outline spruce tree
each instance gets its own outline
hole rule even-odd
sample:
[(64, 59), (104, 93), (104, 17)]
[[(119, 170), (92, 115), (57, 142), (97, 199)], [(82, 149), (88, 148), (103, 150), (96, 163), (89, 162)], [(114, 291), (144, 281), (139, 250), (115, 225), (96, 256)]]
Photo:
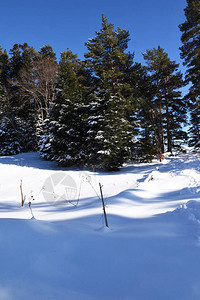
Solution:
[(81, 77), (80, 75), (82, 66), (81, 61), (77, 59), (77, 55), (74, 55), (70, 50), (62, 52), (59, 67), (59, 73), (58, 77), (56, 98), (51, 110), (49, 120), (45, 121), (45, 128), (46, 134), (43, 138), (41, 145), (41, 153), (44, 158), (56, 160), (59, 165), (66, 166), (81, 166), (85, 164), (85, 149), (87, 129), (86, 131), (87, 123), (85, 119), (87, 108), (85, 105), (81, 85)]
[[(35, 130), (35, 121), (34, 108), (32, 103), (32, 99), (25, 97), (20, 92), (19, 84), (20, 78), (20, 73), (23, 68), (29, 68), (35, 56), (35, 52), (33, 48), (29, 47), (27, 43), (25, 43), (22, 45), (15, 44), (10, 52), (10, 61), (5, 50), (2, 58), (4, 62), (4, 67), (3, 72), (1, 77), (3, 81), (5, 99), (4, 104), (3, 114), (1, 122), (2, 128), (1, 142), (5, 149), (7, 149), (9, 155), (13, 151), (14, 154), (17, 151), (28, 151), (36, 149)], [(14, 147), (19, 144), (19, 147)], [(6, 146), (8, 143), (9, 147)], [(10, 142), (12, 139), (12, 143)]]
[(191, 113), (191, 121), (192, 125), (190, 129), (190, 145), (193, 146), (200, 147), (200, 121), (199, 123), (200, 117), (200, 58), (200, 4), (199, 0), (187, 0), (187, 7), (185, 8), (185, 12), (186, 20), (183, 24), (179, 25), (182, 35), (181, 40), (183, 44), (181, 48), (181, 57), (184, 61), (184, 65), (187, 67), (186, 76), (186, 83), (190, 83), (189, 92), (185, 97), (190, 101), (189, 105)]
[[(21, 151), (22, 147), (19, 140), (18, 141), (19, 134), (19, 130), (16, 130), (18, 123), (13, 116), (12, 111), (9, 104), (9, 96), (8, 98), (9, 93), (8, 89), (9, 83), (8, 84), (9, 78), (9, 59), (6, 50), (3, 51), (1, 47), (0, 49), (0, 155), (4, 155), (15, 154)], [(17, 133), (18, 135), (16, 138)]]
[(131, 126), (126, 116), (126, 110), (128, 103), (127, 98), (122, 94), (125, 86), (123, 81), (125, 76), (124, 71), (127, 65), (132, 65), (133, 55), (127, 52), (129, 37), (129, 32), (121, 29), (114, 30), (114, 25), (108, 22), (106, 17), (102, 14), (102, 27), (93, 39), (89, 39), (86, 44), (88, 51), (85, 55), (86, 61), (86, 65), (93, 74), (94, 90), (90, 102), (90, 109), (89, 124), (90, 128), (88, 138), (88, 145), (90, 152), (88, 163), (105, 169), (112, 170), (118, 169), (123, 163), (130, 153), (130, 146), (133, 134)]

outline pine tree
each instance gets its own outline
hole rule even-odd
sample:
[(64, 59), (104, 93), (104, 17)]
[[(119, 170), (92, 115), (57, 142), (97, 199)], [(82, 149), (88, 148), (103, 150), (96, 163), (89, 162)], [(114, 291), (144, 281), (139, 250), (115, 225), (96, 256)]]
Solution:
[(1, 143), (2, 147), (1, 149), (2, 153), (7, 154), (15, 153), (21, 151), (28, 151), (36, 149), (35, 147), (36, 143), (35, 136), (35, 118), (33, 106), (30, 99), (25, 98), (21, 95), (18, 83), (19, 82), (20, 74), (22, 68), (28, 68), (31, 64), (35, 53), (33, 48), (28, 46), (29, 45), (25, 43), (22, 45), (15, 44), (11, 52), (11, 57), (9, 61), (6, 50), (0, 55), (0, 59), (2, 66), (3, 64), (2, 71), (0, 77), (1, 83), (2, 81), (4, 100), (2, 105), (1, 128)]
[(2, 89), (3, 94), (6, 98), (7, 94), (8, 85), (9, 73), (9, 58), (6, 49), (3, 52), (1, 47), (0, 46), (0, 82)]
[(102, 14), (102, 27), (100, 32), (96, 32), (95, 38), (89, 39), (86, 44), (88, 51), (85, 55), (86, 61), (86, 65), (93, 74), (94, 90), (90, 102), (90, 111), (89, 122), (90, 128), (88, 138), (90, 152), (88, 163), (110, 170), (118, 169), (123, 163), (129, 154), (130, 150), (130, 145), (132, 138), (132, 129), (130, 123), (126, 117), (126, 109), (128, 104), (127, 99), (124, 95), (124, 91), (125, 85), (123, 81), (125, 75), (124, 71), (127, 66), (132, 64), (133, 55), (125, 52), (128, 48), (129, 32), (121, 29), (114, 30), (114, 25), (108, 22), (106, 17)]
[(155, 96), (153, 100), (153, 116), (152, 114), (156, 141), (158, 153), (164, 153), (165, 149), (165, 140), (167, 145), (167, 151), (171, 152), (176, 145), (176, 141), (186, 138), (186, 133), (182, 129), (182, 124), (184, 124), (186, 120), (186, 109), (184, 101), (181, 97), (181, 92), (177, 89), (180, 89), (183, 85), (182, 74), (178, 70), (179, 65), (174, 61), (170, 60), (167, 53), (159, 46), (158, 49), (153, 48), (153, 49), (147, 51), (143, 54), (144, 58), (147, 63), (147, 68), (150, 73), (152, 82), (154, 86), (154, 90)]
[(192, 125), (190, 131), (191, 136), (190, 143), (191, 146), (196, 146), (200, 147), (199, 141), (200, 139), (200, 85), (200, 4), (199, 0), (187, 0), (187, 7), (185, 8), (185, 12), (186, 20), (183, 24), (179, 25), (179, 27), (182, 33), (182, 37), (181, 38), (183, 45), (180, 49), (181, 51), (181, 58), (184, 59), (184, 64), (187, 68), (186, 75), (186, 83), (190, 83), (189, 92), (185, 98), (190, 100), (191, 120)]
[(0, 155), (17, 154), (22, 148), (20, 144), (20, 143), (16, 137), (15, 137), (17, 132), (15, 131), (17, 121), (16, 123), (13, 117), (11, 121), (11, 118), (12, 114), (9, 106), (8, 95), (8, 91), (9, 69), (9, 61), (8, 56), (6, 50), (3, 51), (1, 47), (0, 49)]
[(135, 128), (135, 140), (132, 146), (132, 158), (141, 161), (151, 161), (157, 152), (157, 148), (155, 136), (154, 115), (153, 107), (154, 91), (153, 85), (150, 77), (147, 72), (147, 69), (139, 63), (135, 63), (128, 74), (128, 78), (130, 83), (131, 89), (131, 102), (134, 104), (132, 110), (132, 114), (130, 111), (130, 115)]
[(39, 55), (43, 57), (45, 57), (51, 60), (52, 61), (56, 62), (56, 54), (53, 50), (53, 49), (50, 45), (46, 45), (42, 47), (41, 48), (39, 52)]
[[(37, 53), (33, 47), (31, 47), (26, 43), (22, 44), (24, 45), (19, 44), (15, 44), (11, 50), (10, 49), (10, 53), (9, 76), (9, 100), (12, 106), (12, 108), (15, 108), (20, 117), (22, 115), (26, 116), (27, 114), (27, 106), (29, 106), (29, 103), (31, 99), (22, 93), (20, 89), (21, 85), (21, 74), (23, 70), (26, 70), (28, 73), (37, 55)], [(28, 81), (28, 76), (26, 80)]]
[(2, 49), (0, 46), (0, 119), (2, 119), (6, 109), (7, 103), (8, 91), (8, 87), (9, 69), (9, 60), (8, 55), (6, 50), (2, 51)]
[[(8, 153), (19, 151), (30, 151), (37, 150), (37, 142), (40, 134), (43, 121), (48, 115), (50, 105), (54, 101), (56, 77), (57, 73), (57, 65), (55, 53), (53, 51), (51, 46), (43, 46), (39, 53), (32, 47), (31, 47), (26, 43), (22, 44), (15, 44), (10, 51), (10, 61), (6, 52), (0, 51), (0, 74), (1, 96), (0, 94), (2, 116), (1, 114), (0, 127), (2, 128), (0, 141), (1, 139), (2, 150), (3, 152), (5, 148)], [(11, 145), (8, 147), (5, 145)]]
[(3, 98), (3, 88), (2, 84), (3, 86), (2, 81), (3, 66), (2, 60), (2, 56), (3, 54), (1, 46), (0, 49), (0, 106), (2, 106)]

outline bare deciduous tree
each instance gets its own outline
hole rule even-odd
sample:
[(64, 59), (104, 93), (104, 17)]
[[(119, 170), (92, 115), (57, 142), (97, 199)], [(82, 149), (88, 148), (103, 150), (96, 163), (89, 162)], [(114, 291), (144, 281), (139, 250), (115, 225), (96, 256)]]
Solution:
[(21, 98), (25, 101), (35, 102), (34, 103), (39, 112), (43, 121), (48, 114), (49, 105), (54, 101), (55, 97), (55, 89), (56, 77), (58, 70), (58, 66), (56, 62), (49, 57), (43, 57), (41, 56), (36, 58), (33, 62), (31, 67), (27, 69), (28, 68), (22, 68), (20, 71), (19, 78), (17, 78), (16, 82), (12, 81), (18, 88), (20, 94), (20, 98)]

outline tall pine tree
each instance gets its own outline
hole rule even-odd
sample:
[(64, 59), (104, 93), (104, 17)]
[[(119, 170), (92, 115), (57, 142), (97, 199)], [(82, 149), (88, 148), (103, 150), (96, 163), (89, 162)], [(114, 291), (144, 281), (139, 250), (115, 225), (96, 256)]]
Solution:
[(130, 116), (135, 125), (135, 132), (136, 138), (133, 144), (132, 149), (132, 158), (141, 161), (151, 161), (157, 152), (157, 148), (155, 136), (155, 125), (153, 121), (154, 119), (153, 100), (155, 95), (154, 92), (154, 87), (151, 78), (148, 74), (147, 69), (139, 63), (135, 63), (131, 69), (131, 72), (127, 74), (130, 82), (131, 88), (131, 102), (134, 104), (129, 107), (133, 110), (130, 111)]
[(184, 64), (187, 68), (186, 75), (186, 82), (191, 84), (188, 95), (186, 97), (190, 102), (191, 116), (191, 120), (192, 126), (190, 130), (191, 135), (190, 138), (190, 145), (200, 147), (200, 85), (200, 0), (187, 0), (187, 7), (185, 8), (185, 12), (186, 20), (183, 24), (179, 25), (179, 27), (182, 33), (182, 37), (181, 38), (183, 45), (180, 49), (181, 51), (181, 58), (184, 59)]
[(184, 101), (181, 97), (181, 93), (179, 89), (183, 86), (182, 74), (178, 70), (179, 65), (175, 61), (171, 61), (166, 52), (160, 46), (156, 49), (154, 48), (146, 51), (143, 55), (145, 60), (147, 64), (147, 70), (149, 71), (154, 88), (153, 110), (152, 119), (154, 126), (157, 149), (158, 153), (164, 153), (166, 149), (167, 151), (172, 152), (173, 148), (180, 146), (177, 142), (186, 138), (186, 133), (183, 131), (182, 126), (186, 120), (186, 109)]

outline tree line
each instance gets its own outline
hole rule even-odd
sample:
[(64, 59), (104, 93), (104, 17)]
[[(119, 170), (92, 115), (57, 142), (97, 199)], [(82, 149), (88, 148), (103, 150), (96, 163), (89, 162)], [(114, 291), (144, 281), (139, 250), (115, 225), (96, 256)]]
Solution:
[[(186, 21), (179, 26), (182, 33), (182, 46), (179, 52), (187, 69), (185, 80), (179, 69), (179, 64), (172, 60), (161, 46), (151, 49), (147, 49), (143, 54), (145, 66), (134, 61), (134, 54), (127, 50), (130, 37), (128, 30), (117, 28), (103, 15), (101, 29), (95, 33), (95, 37), (86, 42), (87, 51), (84, 55), (85, 59), (81, 60), (69, 50), (62, 52), (58, 62), (51, 46), (47, 45), (42, 47), (39, 52), (27, 44), (15, 44), (8, 54), (6, 50), (0, 49), (0, 155), (6, 155), (29, 151), (40, 151), (42, 157), (51, 160), (56, 160), (61, 166), (93, 166), (109, 170), (116, 170), (126, 161), (130, 159), (136, 159), (140, 161), (149, 161), (156, 155), (160, 155), (166, 151), (170, 152), (181, 148), (181, 144), (189, 140), (189, 145), (199, 147), (200, 130), (199, 125), (200, 65), (200, 3), (196, 0), (187, 0), (187, 6), (185, 10)], [(181, 88), (190, 82), (188, 94), (182, 98)], [(190, 111), (190, 125), (189, 134), (184, 129), (187, 124), (187, 116)]]

